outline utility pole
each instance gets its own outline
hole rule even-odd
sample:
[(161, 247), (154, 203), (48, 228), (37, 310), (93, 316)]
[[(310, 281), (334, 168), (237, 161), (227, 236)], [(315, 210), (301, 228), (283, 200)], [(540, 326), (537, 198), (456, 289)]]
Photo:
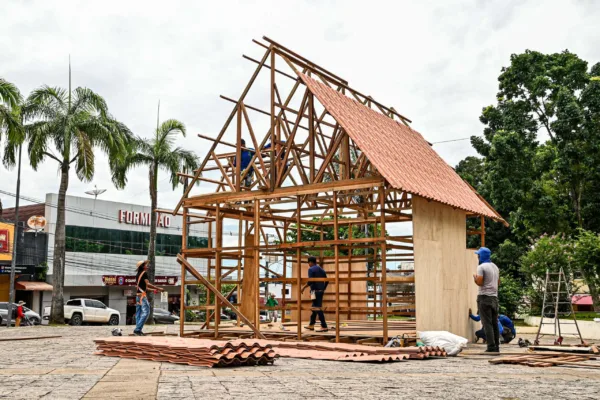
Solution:
[(19, 147), (18, 164), (18, 170), (16, 194), (15, 213), (15, 225), (13, 241), (13, 252), (12, 256), (10, 277), (9, 284), (9, 299), (7, 321), (7, 328), (11, 328), (12, 318), (12, 311), (15, 300), (15, 291), (14, 287), (15, 279), (16, 262), (17, 254), (19, 227), (19, 211), (20, 189), (21, 166), (22, 146), (20, 143)]

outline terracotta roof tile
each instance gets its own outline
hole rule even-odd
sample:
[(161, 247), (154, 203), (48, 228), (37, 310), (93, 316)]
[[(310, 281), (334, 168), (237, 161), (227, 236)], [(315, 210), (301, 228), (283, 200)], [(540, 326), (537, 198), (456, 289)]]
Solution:
[(369, 108), (320, 82), (300, 73), (300, 77), (309, 89), (349, 135), (388, 182), (395, 188), (470, 212), (496, 219), (502, 219), (493, 209), (480, 199), (478, 195), (431, 147), (421, 134), (413, 129)]

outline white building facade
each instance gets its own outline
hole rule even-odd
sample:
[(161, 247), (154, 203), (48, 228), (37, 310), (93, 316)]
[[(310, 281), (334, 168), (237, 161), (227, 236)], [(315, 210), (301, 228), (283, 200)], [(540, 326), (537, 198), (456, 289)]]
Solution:
[[(135, 271), (136, 263), (147, 258), (149, 239), (151, 208), (146, 206), (108, 201), (91, 198), (66, 196), (66, 263), (64, 297), (65, 301), (76, 298), (90, 298), (100, 300), (109, 307), (119, 310), (121, 315), (120, 324), (130, 324), (135, 313)], [(156, 297), (155, 306), (177, 312), (181, 301), (180, 294), (180, 280), (181, 268), (175, 258), (181, 247), (183, 221), (181, 216), (174, 216), (170, 214), (159, 214), (157, 227), (155, 283), (168, 290), (168, 302), (161, 302), (160, 296)], [(47, 223), (45, 230), (49, 234), (48, 243), (48, 264), (47, 281), (52, 284), (55, 234), (58, 194), (46, 194), (45, 216)], [(188, 248), (207, 247), (207, 226), (203, 224), (195, 224), (190, 226)], [(197, 297), (195, 287), (189, 285), (188, 290), (189, 301), (194, 304)], [(190, 259), (194, 266), (200, 271), (206, 270), (205, 261)], [(51, 306), (51, 292), (44, 292), (43, 306)]]

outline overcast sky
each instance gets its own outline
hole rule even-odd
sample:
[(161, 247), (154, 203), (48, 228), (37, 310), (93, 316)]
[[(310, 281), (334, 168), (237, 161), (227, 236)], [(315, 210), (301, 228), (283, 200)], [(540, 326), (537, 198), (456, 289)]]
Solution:
[[(161, 100), (161, 119), (176, 118), (187, 124), (188, 136), (177, 143), (204, 156), (209, 142), (198, 139), (197, 132), (216, 137), (233, 106), (218, 98), (219, 94), (238, 97), (256, 66), (241, 57), (243, 53), (259, 59), (263, 51), (250, 40), (269, 36), (348, 80), (353, 87), (372, 96), (413, 120), (412, 126), (432, 142), (468, 137), (483, 131), (478, 119), (481, 108), (494, 102), (500, 68), (509, 64), (509, 55), (529, 49), (555, 53), (568, 48), (591, 64), (600, 61), (599, 4), (593, 1), (446, 1), (442, 2), (314, 1), (179, 2), (125, 1), (84, 1), (4, 1), (0, 15), (0, 77), (16, 84), (24, 95), (42, 84), (68, 87), (68, 58), (71, 54), (74, 86), (89, 87), (105, 98), (112, 114), (140, 136), (150, 136), (155, 126), (157, 101)], [(68, 194), (81, 196), (94, 185), (109, 190), (101, 199), (148, 204), (147, 170), (139, 169), (131, 173), (127, 189), (118, 192), (111, 183), (106, 162), (99, 158), (93, 183), (81, 183), (72, 173)], [(22, 194), (42, 200), (47, 192), (57, 192), (59, 184), (56, 162), (49, 160), (36, 172), (24, 160)], [(453, 166), (466, 156), (475, 154), (468, 140), (434, 145), (444, 159)], [(164, 173), (159, 178), (159, 206), (171, 209), (180, 198), (181, 189), (173, 192)], [(0, 165), (0, 189), (15, 192), (16, 170), (8, 171)], [(13, 206), (14, 198), (0, 195), (5, 207)]]

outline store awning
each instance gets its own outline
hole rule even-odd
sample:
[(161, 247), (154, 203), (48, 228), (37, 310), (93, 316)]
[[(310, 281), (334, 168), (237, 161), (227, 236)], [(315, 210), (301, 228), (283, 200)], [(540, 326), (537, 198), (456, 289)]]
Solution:
[(21, 281), (15, 283), (15, 289), (17, 290), (36, 291), (52, 291), (53, 287), (49, 284), (45, 282), (27, 281)]

